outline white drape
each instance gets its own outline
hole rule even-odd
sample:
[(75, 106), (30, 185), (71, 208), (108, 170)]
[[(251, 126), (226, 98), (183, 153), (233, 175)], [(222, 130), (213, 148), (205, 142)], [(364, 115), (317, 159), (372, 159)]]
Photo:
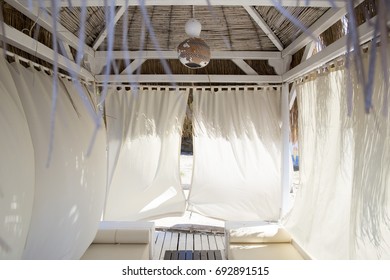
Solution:
[[(364, 101), (363, 90), (355, 77), (354, 86), (354, 104), (352, 118), (353, 122), (355, 147), (354, 154), (355, 159), (353, 164), (354, 174), (352, 186), (351, 221), (351, 233), (350, 250), (351, 258), (358, 259), (390, 259), (390, 116), (384, 114), (383, 107), (386, 95), (390, 98), (390, 88), (385, 88), (385, 79), (390, 86), (390, 76), (384, 76), (382, 65), (384, 61), (382, 57), (383, 53), (377, 50), (375, 67), (372, 111), (367, 115), (364, 110)], [(369, 54), (365, 53), (363, 62), (366, 70), (369, 66)], [(390, 45), (387, 45), (387, 63), (390, 62)], [(390, 111), (388, 102), (385, 107)], [(390, 64), (388, 70), (390, 74)]]
[(281, 136), (280, 89), (265, 88), (263, 89), (230, 89), (226, 91), (214, 92), (204, 89), (194, 92), (193, 114), (194, 122), (194, 167), (191, 190), (189, 197), (189, 210), (211, 217), (223, 220), (279, 220), (281, 201)]
[[(300, 186), (292, 212), (286, 217), (285, 224), (303, 248), (316, 259), (362, 259), (390, 258), (389, 204), (390, 168), (390, 125), (389, 118), (383, 116), (381, 112), (384, 94), (384, 79), (390, 79), (383, 76), (379, 58), (375, 70), (373, 109), (368, 115), (364, 111), (364, 96), (359, 82), (355, 78), (353, 92), (353, 106), (352, 117), (348, 116), (347, 103), (347, 93), (345, 89), (346, 70), (340, 69), (326, 73), (310, 81), (297, 85), (297, 91), (299, 111)], [(367, 54), (363, 59), (367, 68), (369, 59)]]
[(181, 133), (187, 103), (188, 91), (150, 89), (131, 91), (111, 89), (108, 94), (106, 105), (108, 139), (109, 179), (111, 183), (109, 187), (104, 216), (104, 220), (130, 220), (149, 219), (169, 215), (180, 215), (184, 213), (185, 207), (185, 198), (181, 187), (179, 165)]
[(300, 185), (288, 227), (297, 218), (290, 230), (297, 234), (297, 239), (305, 249), (315, 257), (323, 259), (343, 259), (348, 258), (349, 228), (349, 217), (352, 170), (352, 140), (350, 124), (347, 119), (347, 107), (344, 78), (344, 71), (339, 70), (319, 77), (315, 80), (296, 86), (299, 110)]
[[(68, 81), (59, 80), (57, 107), (55, 120), (54, 143), (51, 164), (46, 167), (50, 135), (50, 118), (53, 77), (31, 68), (26, 68), (17, 63), (13, 63), (9, 68), (20, 98), (27, 121), (34, 149), (35, 169), (35, 187), (29, 230), (22, 258), (31, 259), (79, 259), (93, 239), (101, 216), (104, 201), (106, 182), (105, 134), (103, 130), (98, 132), (92, 154), (87, 158), (86, 152), (93, 133), (94, 125), (72, 83)], [(19, 155), (23, 161), (23, 156)]]
[(21, 259), (24, 248), (29, 227), (33, 203), (35, 180), (34, 152), (25, 114), (12, 77), (8, 69), (7, 64), (3, 57), (0, 57), (0, 128), (1, 132), (0, 141), (0, 152), (1, 156), (0, 171), (0, 259)]

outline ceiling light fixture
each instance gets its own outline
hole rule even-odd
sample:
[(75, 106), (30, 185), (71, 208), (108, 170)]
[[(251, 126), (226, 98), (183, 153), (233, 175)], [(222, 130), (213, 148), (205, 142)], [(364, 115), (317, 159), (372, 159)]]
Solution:
[(181, 63), (187, 67), (193, 69), (197, 69), (205, 67), (209, 63), (210, 59), (210, 49), (204, 40), (200, 38), (200, 35), (202, 27), (200, 22), (193, 17), (186, 22), (185, 27), (185, 32), (189, 37), (179, 44), (177, 48), (178, 56)]

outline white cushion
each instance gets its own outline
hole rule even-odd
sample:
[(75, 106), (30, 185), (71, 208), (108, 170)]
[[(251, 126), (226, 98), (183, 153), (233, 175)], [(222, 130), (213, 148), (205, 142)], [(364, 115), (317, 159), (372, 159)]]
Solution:
[(145, 244), (91, 244), (87, 250), (81, 258), (81, 259), (86, 260), (148, 260), (150, 253), (149, 245)]
[(228, 259), (233, 260), (302, 260), (304, 259), (300, 253), (296, 250), (294, 246), (289, 243), (277, 243), (279, 244), (271, 243), (264, 243), (262, 244), (240, 244), (242, 245), (234, 244), (230, 245), (228, 250)]
[(287, 243), (291, 242), (291, 237), (285, 229), (281, 228), (277, 225), (263, 225), (259, 226), (246, 227), (233, 229), (228, 231), (229, 237), (229, 242), (232, 243), (279, 243), (284, 242), (282, 243)]
[(101, 221), (99, 224), (99, 230), (102, 229), (136, 229), (134, 228), (140, 229), (138, 228), (145, 229), (153, 229), (154, 227), (154, 222), (134, 221)]
[(115, 238), (116, 230), (112, 229), (99, 229), (96, 234), (95, 239), (94, 237), (93, 243), (115, 243)]
[(116, 231), (116, 235), (115, 242), (118, 243), (134, 243), (145, 244), (149, 243), (151, 239), (150, 236), (151, 232), (147, 229), (117, 229)]

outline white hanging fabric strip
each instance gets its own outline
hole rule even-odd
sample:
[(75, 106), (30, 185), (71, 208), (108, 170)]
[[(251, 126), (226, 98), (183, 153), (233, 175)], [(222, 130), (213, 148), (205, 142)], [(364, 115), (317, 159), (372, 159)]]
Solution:
[(295, 198), (295, 203), (286, 226), (296, 235), (296, 241), (315, 258), (324, 259), (344, 259), (348, 258), (350, 202), (352, 178), (353, 143), (351, 123), (347, 120), (347, 101), (344, 80), (344, 71), (340, 70), (319, 76), (314, 80), (296, 86), (299, 112), (299, 145), (300, 151), (299, 155), (300, 189)]
[(0, 187), (0, 259), (20, 259), (23, 253), (29, 228), (33, 204), (35, 183), (34, 151), (26, 117), (15, 85), (4, 58), (0, 56), (0, 128), (1, 132), (0, 141), (0, 152), (1, 156), (0, 169), (0, 176), (1, 180)]
[(103, 129), (98, 132), (91, 155), (87, 157), (86, 152), (94, 130), (94, 124), (71, 81), (59, 81), (57, 107), (55, 118), (55, 125), (54, 143), (51, 164), (47, 166), (47, 162), (50, 133), (50, 117), (53, 77), (32, 68), (26, 68), (18, 63), (14, 63), (8, 66), (20, 98), (27, 121), (34, 149), (35, 167), (35, 190), (29, 230), (22, 258), (29, 259), (79, 259), (94, 238), (103, 208), (106, 186), (106, 156), (105, 151), (106, 145), (105, 134)]
[(281, 130), (280, 89), (265, 88), (263, 89), (232, 89), (215, 92), (203, 89), (194, 92), (193, 112), (194, 124), (194, 166), (191, 190), (189, 197), (189, 210), (206, 216), (223, 220), (270, 220), (274, 221), (279, 219), (281, 204)]
[[(385, 100), (385, 95), (390, 96), (390, 88), (385, 87), (385, 79), (390, 85), (390, 76), (384, 76), (383, 65), (384, 60), (383, 55), (387, 56), (387, 62), (390, 62), (390, 44), (384, 54), (382, 49), (376, 49), (375, 70), (373, 85), (372, 108), (369, 114), (365, 113), (364, 107), (365, 103), (363, 90), (355, 76), (354, 81), (354, 94), (352, 118), (353, 122), (355, 147), (354, 152), (354, 162), (353, 166), (354, 172), (352, 187), (351, 226), (350, 234), (354, 237), (350, 242), (351, 259), (390, 259), (390, 135), (390, 115), (384, 113), (383, 107)], [(363, 58), (364, 69), (369, 70), (370, 56), (368, 51)], [(388, 74), (390, 70), (390, 65), (387, 63)], [(367, 78), (369, 73), (365, 73)]]
[[(317, 259), (390, 259), (390, 253), (390, 207), (389, 187), (390, 183), (390, 118), (382, 114), (382, 108), (385, 92), (385, 79), (390, 79), (382, 74), (379, 54), (377, 54), (373, 95), (373, 107), (369, 114), (365, 114), (364, 97), (359, 81), (354, 77), (352, 116), (348, 116), (346, 85), (346, 70), (342, 68), (324, 73), (315, 79), (296, 85), (299, 110), (299, 133), (300, 183), (294, 206), (284, 222), (298, 243), (311, 255)], [(366, 53), (363, 58), (365, 69), (368, 69), (369, 57)]]
[(104, 215), (104, 220), (136, 220), (184, 214), (185, 208), (185, 198), (181, 187), (179, 165), (181, 131), (188, 99), (188, 90), (181, 91), (177, 90), (147, 88), (133, 91), (110, 89), (106, 102), (106, 113), (108, 137), (108, 144), (109, 174), (110, 182)]

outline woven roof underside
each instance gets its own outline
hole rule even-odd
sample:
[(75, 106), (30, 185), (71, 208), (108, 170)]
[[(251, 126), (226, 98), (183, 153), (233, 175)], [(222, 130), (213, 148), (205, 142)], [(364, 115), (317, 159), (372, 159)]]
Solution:
[[(202, 26), (201, 38), (205, 40), (212, 50), (222, 51), (226, 50), (239, 51), (273, 51), (278, 50), (266, 34), (251, 17), (243, 7), (235, 6), (197, 6), (194, 10), (194, 17), (201, 22)], [(193, 11), (192, 6), (148, 6), (147, 11), (158, 43), (161, 50), (175, 50), (178, 44), (188, 37), (185, 32), (184, 27), (188, 19), (192, 17)], [(124, 43), (127, 43), (128, 50), (140, 50), (141, 36), (143, 28), (143, 20), (140, 8), (132, 5), (128, 10), (127, 17), (122, 16), (117, 23), (115, 29), (114, 50), (123, 50)], [(258, 12), (283, 44), (285, 47), (303, 32), (292, 23), (274, 7), (255, 7)], [(86, 21), (86, 43), (91, 47), (105, 26), (105, 7), (88, 7)], [(81, 8), (77, 7), (62, 8), (60, 12), (60, 23), (78, 37), (80, 24)], [(298, 7), (290, 7), (286, 9), (308, 27), (326, 12), (328, 8)], [(145, 28), (144, 50), (157, 50), (156, 46), (151, 39), (150, 30)], [(108, 40), (104, 40), (99, 49), (107, 51)], [(123, 32), (123, 22), (127, 21), (127, 31)], [(122, 40), (124, 34), (126, 42)]]

